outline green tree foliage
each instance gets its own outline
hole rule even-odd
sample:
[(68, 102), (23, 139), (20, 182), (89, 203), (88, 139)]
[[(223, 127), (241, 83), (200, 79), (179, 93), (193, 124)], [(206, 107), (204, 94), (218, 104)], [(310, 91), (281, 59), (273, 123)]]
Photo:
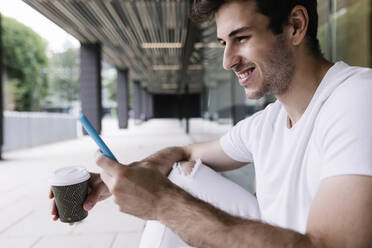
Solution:
[(51, 103), (55, 106), (53, 107), (65, 107), (69, 108), (72, 107), (72, 103), (78, 99), (79, 85), (79, 50), (75, 48), (70, 48), (65, 51), (60, 53), (54, 53), (51, 58), (50, 71), (50, 78), (49, 99), (55, 103)]
[(103, 82), (103, 86), (108, 92), (108, 99), (112, 101), (116, 101), (116, 85), (117, 77), (115, 72), (115, 75), (105, 75), (105, 73), (102, 77)]
[(14, 19), (2, 16), (2, 24), (3, 54), (4, 64), (11, 78), (17, 80), (11, 80), (17, 85), (14, 85), (15, 91), (15, 109), (19, 111), (35, 111), (39, 110), (39, 104), (41, 99), (47, 95), (48, 77), (47, 72), (48, 60), (46, 54), (46, 45), (42, 38), (31, 29), (25, 26)]

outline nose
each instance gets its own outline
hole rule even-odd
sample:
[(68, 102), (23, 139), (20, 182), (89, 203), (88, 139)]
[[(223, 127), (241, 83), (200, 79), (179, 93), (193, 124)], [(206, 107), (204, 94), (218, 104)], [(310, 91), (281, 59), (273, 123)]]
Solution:
[(240, 57), (232, 46), (226, 44), (224, 51), (223, 62), (223, 68), (226, 70), (230, 70), (235, 68), (236, 66), (240, 61)]

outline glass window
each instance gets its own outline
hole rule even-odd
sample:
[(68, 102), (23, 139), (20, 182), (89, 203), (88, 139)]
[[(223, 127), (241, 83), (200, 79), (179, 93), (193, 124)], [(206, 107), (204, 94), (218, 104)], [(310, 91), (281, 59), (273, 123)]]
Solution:
[(371, 38), (372, 34), (371, 29), (372, 27), (371, 0), (330, 0), (328, 1), (319, 1), (318, 11), (320, 20), (319, 24), (318, 35), (324, 55), (333, 61), (343, 60), (344, 61), (351, 65), (365, 66), (372, 67), (372, 61)]

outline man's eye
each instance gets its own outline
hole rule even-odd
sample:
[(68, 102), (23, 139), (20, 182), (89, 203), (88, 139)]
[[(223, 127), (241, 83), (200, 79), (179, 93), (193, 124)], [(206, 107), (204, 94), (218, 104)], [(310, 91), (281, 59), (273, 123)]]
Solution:
[(226, 42), (225, 41), (221, 41), (219, 42), (221, 46), (226, 46)]
[(239, 36), (241, 37), (237, 37), (237, 39), (239, 42), (243, 42), (249, 39), (251, 37), (249, 36)]

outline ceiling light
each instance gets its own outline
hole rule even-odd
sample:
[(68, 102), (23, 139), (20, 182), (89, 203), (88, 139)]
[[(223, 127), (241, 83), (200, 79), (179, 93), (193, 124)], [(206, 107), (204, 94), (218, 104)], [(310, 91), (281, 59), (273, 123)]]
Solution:
[(204, 68), (202, 64), (192, 64), (194, 65), (190, 65), (188, 66), (188, 70), (202, 70)]
[(141, 47), (145, 49), (149, 49), (162, 48), (182, 48), (184, 44), (175, 42), (176, 43), (142, 43)]
[(220, 43), (216, 42), (203, 43), (201, 42), (196, 42), (195, 44), (194, 42), (194, 47), (195, 49), (199, 49), (204, 47), (213, 48), (223, 48), (223, 47)]
[(181, 66), (179, 65), (154, 65), (152, 66), (153, 70), (180, 70)]
[(205, 46), (204, 45), (202, 42), (196, 42), (195, 44), (194, 42), (194, 47), (195, 49), (199, 49)]
[(223, 48), (223, 46), (219, 43), (215, 42), (211, 42), (207, 44), (208, 48)]
[(173, 89), (177, 89), (178, 87), (179, 86), (175, 83), (162, 83), (161, 86), (163, 89), (169, 89), (167, 90)]

